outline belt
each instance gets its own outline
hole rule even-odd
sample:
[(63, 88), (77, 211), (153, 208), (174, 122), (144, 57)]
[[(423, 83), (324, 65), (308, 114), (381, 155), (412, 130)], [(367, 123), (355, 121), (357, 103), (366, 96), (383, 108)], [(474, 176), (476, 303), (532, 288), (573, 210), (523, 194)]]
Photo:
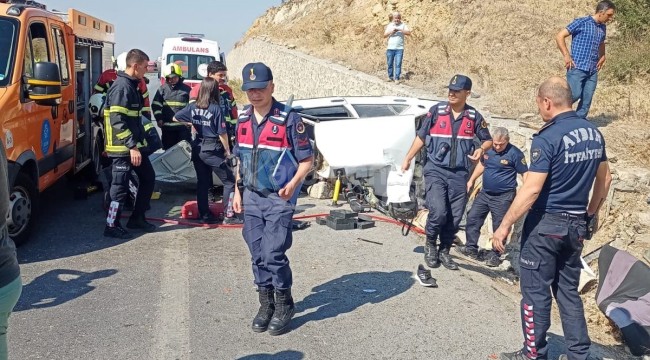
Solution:
[(255, 193), (263, 197), (267, 197), (272, 194), (274, 193), (274, 192), (267, 189), (260, 190), (256, 189), (251, 188), (253, 187), (247, 186), (245, 188), (250, 191)]
[(543, 210), (531, 210), (534, 214), (543, 215), (547, 215), (560, 216), (569, 219), (584, 220), (586, 217), (586, 212), (577, 214), (564, 212), (547, 212)]
[(220, 141), (219, 138), (207, 137), (205, 137), (201, 139), (202, 142), (207, 143), (216, 143)]
[(516, 191), (513, 188), (512, 190), (508, 190), (503, 192), (494, 192), (483, 190), (487, 195), (493, 196), (497, 196), (502, 195)]

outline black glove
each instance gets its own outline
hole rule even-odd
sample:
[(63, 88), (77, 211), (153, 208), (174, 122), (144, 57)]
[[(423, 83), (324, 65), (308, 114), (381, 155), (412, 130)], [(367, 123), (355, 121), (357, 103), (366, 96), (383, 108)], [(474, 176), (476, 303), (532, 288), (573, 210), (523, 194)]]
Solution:
[(231, 154), (226, 158), (226, 163), (228, 167), (234, 168), (237, 166), (238, 162), (237, 158), (235, 155)]
[(597, 226), (597, 218), (595, 214), (591, 215), (586, 215), (586, 230), (585, 239), (587, 240), (591, 240), (594, 233), (595, 233)]

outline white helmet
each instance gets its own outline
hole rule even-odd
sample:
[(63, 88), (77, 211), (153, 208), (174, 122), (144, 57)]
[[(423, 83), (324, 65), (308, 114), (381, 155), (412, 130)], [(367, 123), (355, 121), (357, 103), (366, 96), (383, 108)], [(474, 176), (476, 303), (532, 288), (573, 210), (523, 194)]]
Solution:
[(99, 93), (91, 96), (89, 100), (89, 111), (91, 116), (93, 117), (97, 117), (101, 116), (103, 111), (106, 95), (104, 94)]
[(116, 64), (117, 62), (117, 70), (121, 71), (125, 71), (127, 67), (126, 59), (127, 57), (127, 52), (124, 52), (120, 54), (117, 56)]

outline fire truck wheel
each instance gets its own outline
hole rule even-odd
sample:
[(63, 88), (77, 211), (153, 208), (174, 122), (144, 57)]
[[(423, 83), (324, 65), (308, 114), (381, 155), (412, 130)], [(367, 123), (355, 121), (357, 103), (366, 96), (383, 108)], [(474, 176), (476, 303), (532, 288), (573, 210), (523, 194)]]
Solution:
[(31, 178), (23, 172), (19, 172), (11, 189), (10, 198), (10, 206), (9, 215), (7, 221), (9, 235), (17, 245), (25, 242), (28, 238), (36, 219), (38, 208), (38, 192), (35, 184)]

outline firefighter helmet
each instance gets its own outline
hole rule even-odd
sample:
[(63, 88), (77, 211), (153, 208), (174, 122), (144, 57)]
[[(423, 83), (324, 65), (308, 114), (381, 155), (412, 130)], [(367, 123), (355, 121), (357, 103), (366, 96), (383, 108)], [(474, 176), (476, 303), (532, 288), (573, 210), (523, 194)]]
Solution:
[(182, 71), (181, 66), (175, 63), (173, 63), (166, 66), (165, 67), (164, 76), (167, 77), (175, 76), (182, 77)]
[(127, 67), (126, 59), (127, 57), (127, 52), (123, 52), (118, 55), (116, 60), (117, 70), (121, 71), (125, 71)]
[(105, 94), (98, 93), (91, 96), (89, 100), (89, 111), (91, 116), (94, 117), (98, 117), (102, 115), (105, 99)]

